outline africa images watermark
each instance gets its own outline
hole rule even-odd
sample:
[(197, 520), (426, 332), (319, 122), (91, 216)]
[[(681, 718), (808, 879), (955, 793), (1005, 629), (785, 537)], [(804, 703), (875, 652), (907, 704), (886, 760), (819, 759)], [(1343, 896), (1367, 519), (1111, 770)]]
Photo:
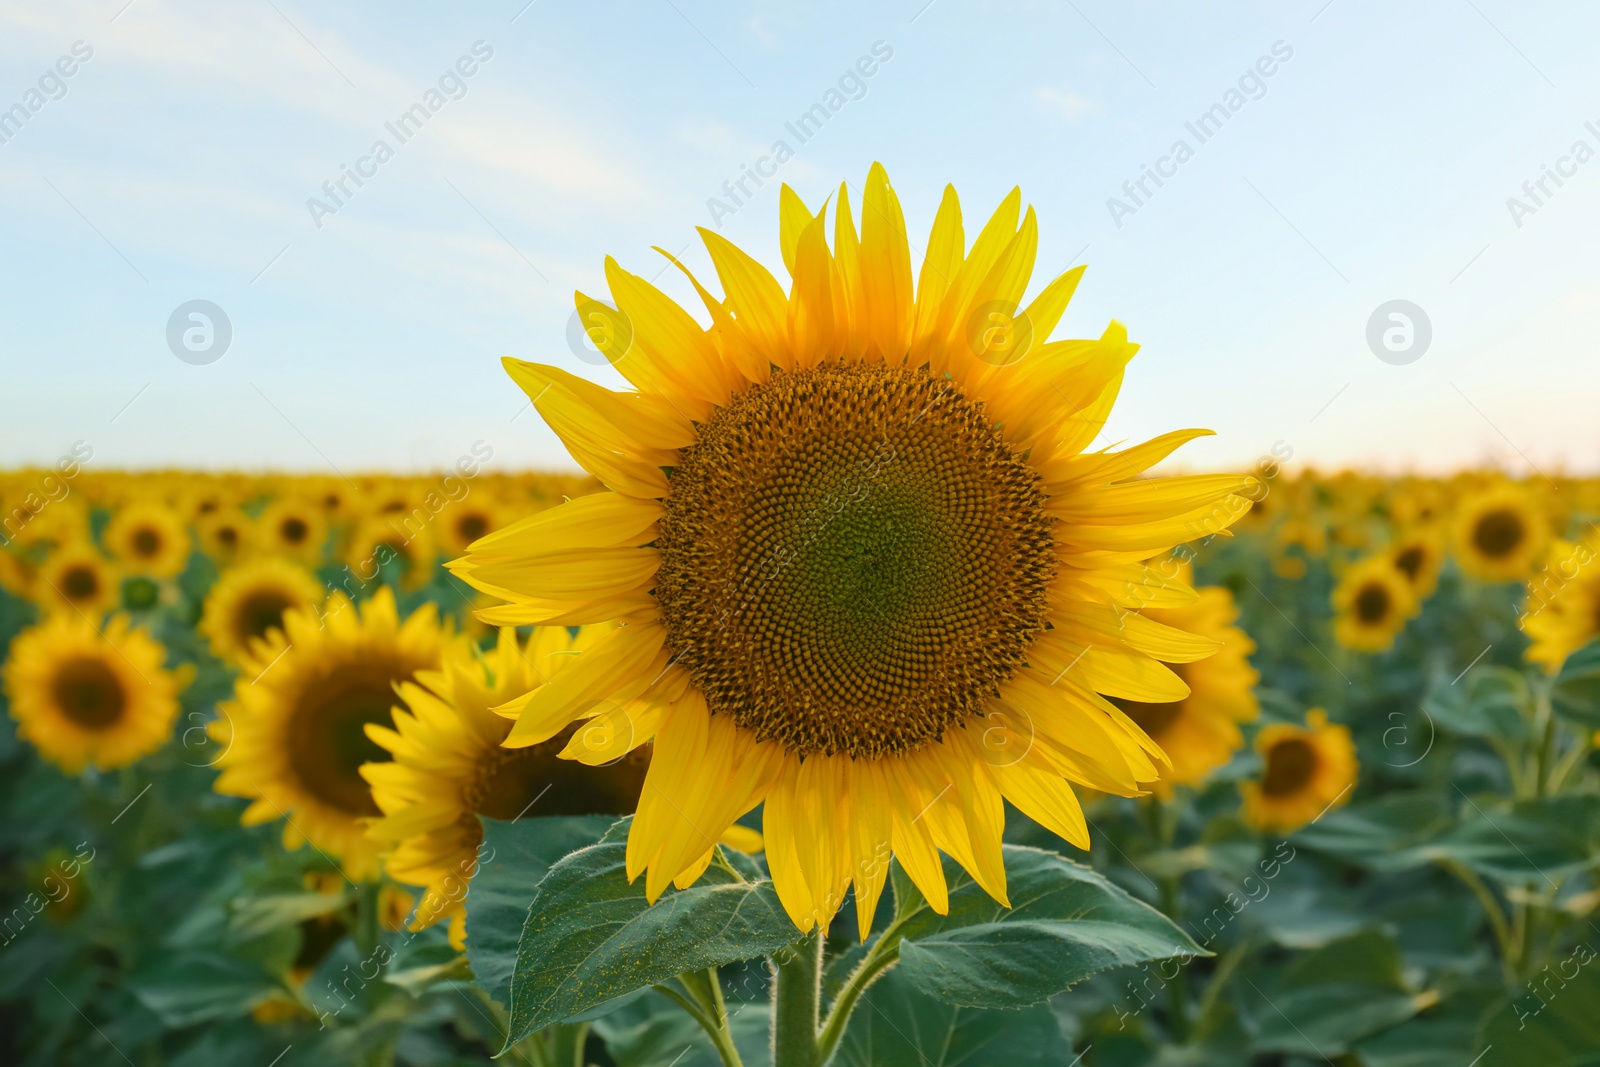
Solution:
[[(449, 101), (462, 99), (468, 94), (468, 82), (494, 55), (493, 48), (480, 39), (437, 79), (437, 86), (426, 89), (419, 100), (384, 126), (397, 145), (403, 145), (416, 136), (433, 116), (442, 110)], [(380, 166), (394, 158), (396, 150), (385, 138), (378, 138), (370, 147), (368, 153), (358, 158), (350, 165), (340, 164), (340, 175), (324, 182), (322, 188), (325, 198), (311, 197), (305, 202), (313, 224), (321, 230), (324, 217), (337, 214), (369, 180), (376, 176)]]
[[(1554, 166), (1541, 163), (1541, 172), (1537, 177), (1524, 181), (1521, 188), (1522, 198), (1514, 195), (1507, 198), (1506, 205), (1515, 227), (1521, 229), (1526, 218), (1535, 214), (1548, 203), (1565, 184), (1565, 179), (1576, 178), (1580, 167), (1596, 157), (1596, 149), (1587, 139), (1579, 138), (1572, 143), (1567, 152), (1556, 159)], [(1600, 145), (1600, 125), (1593, 119), (1584, 124), (1584, 130)]]
[[(894, 56), (894, 49), (882, 39), (871, 44), (869, 53), (861, 56), (839, 76), (835, 86), (830, 86), (818, 101), (805, 110), (793, 121), (785, 122), (785, 128), (799, 146), (803, 146), (818, 134), (829, 120), (851, 101), (863, 99), (868, 93), (868, 81)], [(747, 185), (753, 182), (757, 190), (776, 177), (781, 167), (795, 156), (797, 148), (781, 137), (771, 145), (768, 153), (741, 167), (739, 175), (723, 183), (722, 190), (727, 200), (713, 196), (705, 202), (713, 224), (720, 228), (722, 219), (734, 214), (754, 197), (754, 191)]]
[(7, 144), (20, 133), (24, 125), (49, 102), (63, 99), (68, 93), (68, 82), (94, 54), (93, 48), (80, 39), (71, 46), (69, 54), (63, 55), (37, 79), (35, 88), (29, 88), (18, 102), (0, 112), (0, 144)]
[(1125, 181), (1121, 187), (1126, 200), (1115, 196), (1107, 199), (1106, 205), (1112, 221), (1121, 230), (1124, 218), (1137, 213), (1166, 182), (1176, 177), (1181, 166), (1194, 158), (1198, 147), (1212, 139), (1228, 121), (1251, 101), (1263, 98), (1268, 92), (1268, 81), (1294, 54), (1293, 48), (1280, 39), (1238, 78), (1236, 87), (1231, 87), (1214, 103), (1193, 120), (1185, 123), (1185, 128), (1194, 143), (1181, 137), (1173, 143), (1167, 153), (1157, 158), (1153, 164), (1142, 164), (1139, 176)]

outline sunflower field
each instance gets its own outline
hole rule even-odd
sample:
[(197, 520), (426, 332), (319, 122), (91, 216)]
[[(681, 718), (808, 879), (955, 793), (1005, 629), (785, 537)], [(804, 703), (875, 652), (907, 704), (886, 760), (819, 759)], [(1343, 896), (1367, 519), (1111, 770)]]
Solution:
[(848, 186), (815, 212), (783, 187), (780, 274), (704, 230), (715, 274), (694, 314), (609, 258), (607, 300), (577, 293), (578, 310), (625, 387), (608, 389), (556, 367), (507, 359), (505, 368), (585, 473), (495, 474), (471, 459), (431, 476), (104, 472), (83, 458), (0, 474), (0, 811), (0, 1063), (26, 1065), (526, 1064), (547, 1067), (1221, 1066), (1556, 1067), (1600, 1063), (1600, 877), (1600, 534), (1600, 480), (1467, 471), (1442, 479), (1286, 469), (1184, 474), (1185, 428), (1127, 446), (1101, 438), (1135, 345), (1116, 321), (1094, 339), (1050, 340), (1084, 272), (1075, 268), (1028, 293), (1039, 224), (1015, 192), (972, 234), (950, 189), (925, 240), (908, 242), (897, 194), (875, 165), (854, 213)]

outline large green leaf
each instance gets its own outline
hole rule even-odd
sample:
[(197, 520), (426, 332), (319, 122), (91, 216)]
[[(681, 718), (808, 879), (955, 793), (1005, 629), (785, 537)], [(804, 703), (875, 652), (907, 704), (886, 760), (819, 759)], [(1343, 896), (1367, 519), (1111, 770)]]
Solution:
[(940, 917), (925, 905), (905, 925), (899, 965), (907, 980), (925, 993), (964, 1007), (1017, 1008), (1039, 1003), (1088, 976), (1107, 969), (1180, 956), (1210, 955), (1162, 914), (1113, 885), (1098, 873), (1044, 850), (1008, 845), (1004, 850), (1011, 910), (1000, 906), (950, 861), (945, 866), (951, 890), (949, 915)]
[(1588, 794), (1545, 798), (1518, 803), (1507, 810), (1491, 810), (1478, 800), (1467, 804), (1468, 819), (1416, 852), (1423, 857), (1453, 859), (1481, 873), (1510, 883), (1541, 882), (1580, 870), (1594, 863), (1596, 820), (1600, 813), (1600, 798)]
[(906, 975), (891, 970), (868, 989), (853, 1013), (831, 1067), (991, 1067), (1052, 1067), (1073, 1062), (1053, 1012), (1042, 1004), (1019, 1011), (996, 1011), (959, 1007), (923, 994)]
[(528, 907), (511, 988), (511, 1043), (549, 1023), (567, 1019), (602, 1003), (681, 974), (768, 954), (798, 939), (799, 933), (783, 909), (770, 881), (743, 877), (714, 864), (696, 885), (680, 892), (669, 888), (654, 906), (646, 903), (643, 878), (631, 885), (625, 876), (625, 842), (611, 839), (571, 854), (554, 864), (538, 886)]
[(1433, 792), (1393, 793), (1376, 801), (1333, 811), (1293, 835), (1292, 845), (1330, 854), (1351, 862), (1382, 871), (1404, 870), (1430, 861), (1415, 851), (1415, 847), (1434, 838), (1451, 824), (1449, 805)]
[(1246, 980), (1254, 992), (1243, 995), (1258, 1023), (1253, 1046), (1258, 1051), (1296, 1053), (1318, 1058), (1345, 1053), (1353, 1042), (1403, 1022), (1437, 999), (1433, 994), (1414, 995), (1404, 983), (1400, 948), (1390, 937), (1376, 930), (1365, 930), (1337, 940), (1299, 958), (1270, 989)]
[(1557, 676), (1551, 692), (1554, 707), (1565, 716), (1590, 727), (1600, 727), (1600, 639), (1590, 643), (1568, 657)]
[(484, 840), (478, 868), (472, 879), (466, 899), (468, 961), (479, 984), (501, 1005), (509, 1004), (511, 979), (516, 963), (518, 942), (536, 886), (558, 859), (597, 841), (616, 820), (610, 816), (530, 817), (511, 822), (483, 818)]
[(1526, 720), (1521, 710), (1529, 701), (1528, 685), (1523, 675), (1506, 667), (1491, 666), (1472, 669), (1466, 676), (1446, 681), (1443, 676), (1436, 677), (1422, 704), (1423, 709), (1438, 727), (1460, 734), (1472, 736), (1494, 736), (1509, 741), (1521, 740), (1526, 732)]
[(1475, 1054), (1482, 1057), (1476, 1067), (1590, 1067), (1600, 1063), (1600, 1012), (1595, 1011), (1600, 999), (1600, 963), (1586, 945), (1562, 954), (1541, 976), (1537, 983), (1527, 983), (1538, 992), (1524, 989), (1486, 1020)]
[(218, 1018), (242, 1016), (276, 987), (269, 976), (258, 966), (215, 953), (194, 952), (168, 956), (132, 976), (127, 983), (137, 999), (170, 1026), (180, 1027)]

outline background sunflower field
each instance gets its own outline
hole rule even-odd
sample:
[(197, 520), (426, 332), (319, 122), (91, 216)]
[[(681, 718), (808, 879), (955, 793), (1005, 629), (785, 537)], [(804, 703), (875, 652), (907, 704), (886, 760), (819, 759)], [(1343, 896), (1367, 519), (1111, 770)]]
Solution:
[[(477, 594), (440, 565), (471, 542), (596, 484), (560, 475), (324, 478), (99, 473), (68, 468), (3, 476), (7, 542), (0, 559), (0, 641), (5, 641), (0, 1005), (7, 1063), (480, 1063), (512, 1036), (514, 1062), (631, 1065), (716, 1062), (716, 1051), (663, 991), (552, 986), (548, 1024), (506, 1010), (520, 939), (545, 938), (544, 965), (560, 973), (578, 928), (523, 931), (520, 912), (533, 883), (554, 899), (583, 887), (561, 873), (567, 852), (604, 838), (639, 786), (623, 769), (601, 786), (532, 776), (552, 790), (503, 795), (497, 818), (455, 833), (463, 809), (434, 818), (404, 804), (404, 766), (462, 748), (459, 734), (419, 734), (441, 707), (491, 707), (552, 657), (582, 653), (585, 638), (556, 628), (538, 642), (476, 620)], [(833, 1062), (866, 1065), (916, 1062), (909, 1035), (942, 1034), (940, 1063), (1251, 1064), (1579, 1064), (1600, 1044), (1593, 1017), (1599, 849), (1600, 565), (1587, 523), (1600, 509), (1600, 482), (1513, 480), (1488, 472), (1438, 479), (1285, 473), (1265, 465), (1257, 501), (1233, 532), (1176, 550), (1203, 595), (1183, 625), (1222, 641), (1219, 656), (1182, 666), (1192, 695), (1172, 705), (1120, 703), (1159, 742), (1187, 755), (1152, 797), (1085, 801), (1095, 847), (1085, 854), (1014, 813), (1006, 835), (1024, 872), (1055, 852), (1085, 865), (1077, 915), (1154, 905), (1177, 925), (1147, 934), (1166, 947), (1081, 949), (1054, 964), (1066, 981), (977, 995), (952, 973), (939, 982), (904, 964), (868, 987)], [(437, 666), (443, 646), (480, 649), (397, 693), (411, 713), (392, 740), (348, 737), (373, 784), (371, 863), (360, 864), (269, 789), (229, 789), (220, 776), (245, 773), (231, 716), (323, 653), (311, 637), (281, 641), (296, 612), (321, 623), (325, 641), (366, 639), (361, 665), (404, 643)], [(766, 1062), (765, 967), (730, 962), (720, 968), (729, 1028), (747, 1064)], [(760, 877), (759, 838), (725, 841), (732, 866), (705, 879)], [(857, 922), (848, 903), (828, 936), (848, 962)], [(375, 862), (399, 843), (410, 849), (405, 864)], [(763, 955), (759, 921), (741, 934)]]

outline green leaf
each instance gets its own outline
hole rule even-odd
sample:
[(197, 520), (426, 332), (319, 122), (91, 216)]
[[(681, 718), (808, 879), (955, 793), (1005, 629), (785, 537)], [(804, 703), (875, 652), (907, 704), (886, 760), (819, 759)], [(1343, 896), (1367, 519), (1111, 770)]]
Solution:
[(501, 1005), (509, 1004), (511, 979), (516, 964), (517, 946), (535, 888), (557, 859), (598, 840), (616, 820), (609, 816), (582, 816), (578, 817), (533, 817), (510, 822), (483, 818), (484, 839), (479, 864), (467, 893), (467, 957), (476, 981)]
[[(702, 1028), (665, 996), (652, 990), (593, 1022), (593, 1029), (605, 1042), (607, 1053), (618, 1067), (721, 1067), (722, 1060)], [(767, 1003), (728, 1002), (730, 1031), (745, 1067), (763, 1067), (770, 1062), (771, 1029), (770, 1008)]]
[(1442, 675), (1436, 676), (1422, 703), (1422, 708), (1441, 729), (1468, 736), (1492, 736), (1515, 742), (1526, 736), (1526, 720), (1522, 711), (1530, 699), (1527, 682), (1523, 675), (1509, 668), (1490, 666), (1472, 669), (1465, 676), (1446, 681)]
[(1553, 684), (1551, 694), (1553, 707), (1565, 716), (1588, 727), (1600, 727), (1600, 639), (1574, 652), (1564, 663)]
[(169, 1026), (177, 1028), (208, 1020), (243, 1015), (276, 987), (269, 976), (257, 966), (219, 954), (194, 952), (168, 956), (131, 977), (128, 984), (137, 999)]
[(1397, 871), (1422, 865), (1430, 861), (1415, 852), (1414, 847), (1434, 838), (1451, 824), (1449, 808), (1444, 799), (1434, 792), (1393, 793), (1378, 800), (1333, 811), (1293, 835), (1293, 845), (1329, 854), (1379, 871)]
[(1302, 956), (1268, 990), (1253, 982), (1258, 1030), (1252, 1046), (1258, 1051), (1272, 1051), (1324, 1057), (1345, 1053), (1352, 1043), (1405, 1021), (1437, 1000), (1436, 994), (1413, 995), (1403, 980), (1401, 951), (1393, 939), (1378, 930), (1365, 930), (1339, 939)]
[(1493, 878), (1517, 884), (1552, 879), (1592, 866), (1596, 820), (1600, 815), (1600, 797), (1589, 795), (1568, 795), (1516, 803), (1510, 810), (1490, 810), (1475, 801), (1468, 806), (1469, 819), (1417, 851), (1424, 858), (1450, 858)]
[(1540, 1067), (1588, 1067), (1600, 1063), (1600, 1013), (1594, 1008), (1600, 1001), (1600, 972), (1590, 940), (1563, 954), (1537, 979), (1487, 1019), (1474, 1054), (1482, 1056), (1478, 1067), (1522, 1067), (1536, 1063)]
[(680, 892), (669, 888), (653, 907), (646, 903), (643, 878), (630, 886), (625, 875), (625, 842), (611, 841), (584, 848), (556, 862), (536, 889), (522, 932), (511, 990), (511, 1044), (551, 1022), (565, 1020), (597, 1005), (683, 973), (765, 955), (797, 940), (800, 935), (783, 909), (770, 880), (745, 880), (714, 864), (696, 885)]
[(1004, 848), (1011, 910), (999, 905), (949, 860), (945, 870), (951, 888), (949, 916), (940, 917), (925, 906), (904, 926), (899, 969), (921, 991), (964, 1007), (1017, 1008), (1036, 1004), (1099, 971), (1173, 957), (1210, 955), (1162, 914), (1113, 885), (1097, 872), (1042, 850), (1009, 845)]
[(889, 971), (866, 991), (852, 1016), (830, 1067), (990, 1067), (1057, 1067), (1072, 1061), (1053, 1011), (1045, 1005), (1004, 1012), (960, 1007), (926, 996), (898, 969)]
[[(1431, 995), (1415, 995), (1386, 986), (1354, 982), (1335, 982), (1268, 993), (1255, 986), (1258, 1030), (1252, 1047), (1257, 1052), (1294, 1053), (1324, 1059), (1347, 1052), (1351, 1043), (1409, 1019), (1435, 1000)], [(1243, 995), (1248, 1004), (1250, 994)]]

